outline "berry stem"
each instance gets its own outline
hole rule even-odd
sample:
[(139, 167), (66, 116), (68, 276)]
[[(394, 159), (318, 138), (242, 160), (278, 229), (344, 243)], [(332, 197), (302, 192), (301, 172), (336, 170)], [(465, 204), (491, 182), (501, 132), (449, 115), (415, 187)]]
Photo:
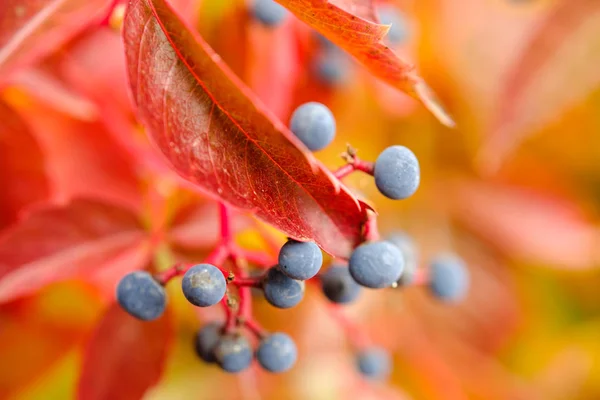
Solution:
[(231, 218), (229, 210), (226, 204), (220, 201), (219, 205), (220, 219), (220, 223), (221, 239), (223, 244), (227, 246), (231, 246), (232, 241)]
[(332, 173), (337, 179), (341, 179), (349, 175), (355, 171), (361, 171), (370, 175), (374, 175), (374, 163), (362, 160), (358, 158), (355, 152), (356, 151), (349, 147), (348, 151), (341, 156), (346, 160), (347, 164), (341, 167)]
[(225, 295), (221, 301), (221, 304), (224, 310), (225, 314), (225, 323), (224, 330), (226, 333), (230, 332), (235, 329), (236, 323), (236, 319), (235, 314), (232, 308), (233, 305), (230, 300), (228, 294)]
[(265, 337), (267, 334), (266, 330), (260, 326), (260, 325), (257, 321), (252, 318), (248, 318), (244, 320), (243, 319), (244, 326), (253, 334), (259, 339)]
[(251, 277), (245, 278), (239, 277), (235, 277), (233, 281), (233, 284), (239, 287), (251, 287), (260, 288), (262, 284), (262, 277)]

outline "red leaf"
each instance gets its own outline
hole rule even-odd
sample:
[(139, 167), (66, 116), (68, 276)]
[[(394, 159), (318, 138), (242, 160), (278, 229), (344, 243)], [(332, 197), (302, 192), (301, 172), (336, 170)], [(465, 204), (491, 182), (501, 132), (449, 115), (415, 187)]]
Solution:
[(0, 4), (0, 79), (5, 79), (9, 73), (19, 68), (30, 64), (51, 53), (86, 27), (95, 19), (100, 17), (108, 11), (109, 0), (3, 0)]
[(557, 3), (547, 16), (543, 19), (522, 51), (507, 71), (502, 91), (499, 96), (498, 111), (490, 134), (483, 146), (479, 159), (481, 166), (490, 171), (498, 168), (505, 157), (523, 141), (527, 135), (535, 132), (590, 95), (600, 84), (600, 69), (596, 67), (600, 60), (594, 46), (600, 43), (597, 39), (600, 35), (600, 3), (596, 0), (562, 0)]
[[(70, 278), (86, 278), (89, 274), (104, 268), (108, 268), (139, 251), (146, 237), (134, 216), (125, 210), (101, 203), (85, 200), (77, 200), (63, 207), (51, 207), (34, 211), (23, 221), (4, 232), (0, 239), (0, 303), (32, 292), (49, 283)], [(144, 267), (147, 259), (142, 264), (129, 266), (132, 270)]]
[(163, 371), (173, 337), (173, 327), (168, 314), (155, 321), (139, 321), (126, 313), (115, 303), (107, 311), (91, 338), (84, 352), (82, 370), (77, 389), (78, 394), (77, 398), (83, 400), (107, 399), (118, 400), (140, 399), (148, 389), (157, 383)]
[[(85, 122), (68, 117), (44, 106), (33, 102), (28, 102), (19, 106), (18, 110), (27, 121), (40, 144), (46, 160), (46, 170), (52, 185), (54, 201), (66, 202), (77, 197), (92, 198), (122, 205), (137, 211), (141, 204), (140, 184), (132, 157), (121, 148), (99, 122)], [(26, 151), (23, 147), (20, 152)]]
[(489, 241), (508, 256), (522, 259), (526, 261), (546, 264), (554, 267), (572, 269), (585, 269), (597, 266), (600, 259), (597, 244), (600, 239), (600, 229), (586, 219), (576, 205), (567, 199), (546, 193), (505, 185), (494, 185), (489, 183), (464, 181), (459, 183), (452, 192), (456, 194), (451, 204), (458, 219)]
[(413, 66), (405, 62), (391, 49), (382, 41), (390, 26), (378, 24), (374, 13), (372, 0), (277, 0), (304, 22), (325, 36), (354, 57), (360, 62), (374, 75), (396, 88), (419, 100), (444, 124), (452, 127), (454, 123), (425, 82), (416, 72)]
[(251, 211), (295, 239), (315, 240), (326, 252), (344, 257), (362, 240), (362, 226), (366, 218), (366, 208), (319, 163), (283, 125), (273, 117), (236, 76), (225, 66), (204, 41), (184, 26), (163, 0), (138, 0), (131, 3), (125, 18), (124, 33), (131, 85), (140, 116), (156, 143), (179, 173), (208, 192), (239, 208)]
[(39, 146), (32, 134), (22, 119), (7, 105), (0, 101), (0, 172), (0, 186), (3, 192), (0, 198), (0, 229), (17, 220), (18, 213), (26, 206), (47, 198), (49, 194), (49, 184), (44, 169), (44, 159)]

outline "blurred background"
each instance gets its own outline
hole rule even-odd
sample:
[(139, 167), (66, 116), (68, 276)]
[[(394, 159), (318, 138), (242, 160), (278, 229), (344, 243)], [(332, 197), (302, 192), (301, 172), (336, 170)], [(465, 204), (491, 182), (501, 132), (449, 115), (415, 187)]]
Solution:
[[(285, 124), (294, 108), (305, 101), (321, 101), (331, 108), (339, 124), (335, 142), (316, 156), (333, 169), (344, 164), (339, 155), (350, 143), (364, 160), (374, 160), (386, 146), (399, 143), (414, 150), (422, 169), (421, 187), (414, 197), (399, 203), (383, 198), (367, 175), (354, 174), (346, 182), (376, 205), (382, 234), (401, 230), (415, 237), (421, 265), (440, 252), (456, 252), (466, 260), (472, 277), (468, 297), (458, 305), (438, 304), (423, 287), (368, 292), (345, 313), (377, 343), (393, 351), (394, 372), (386, 384), (366, 384), (359, 379), (345, 332), (327, 312), (322, 294), (310, 288), (300, 306), (282, 312), (255, 298), (256, 317), (267, 328), (287, 331), (296, 339), (300, 352), (299, 362), (289, 373), (273, 376), (255, 369), (234, 377), (197, 360), (190, 343), (200, 323), (222, 317), (220, 308), (196, 313), (183, 301), (176, 284), (168, 288), (177, 329), (162, 378), (144, 397), (148, 399), (463, 399), (592, 400), (600, 398), (600, 90), (600, 2), (587, 0), (401, 0), (377, 3), (381, 21), (393, 24), (386, 42), (417, 69), (438, 95), (458, 125), (454, 130), (442, 126), (417, 102), (376, 80), (362, 67), (290, 14), (278, 26), (266, 26), (251, 15), (252, 3), (240, 0), (178, 0), (171, 2)], [(129, 103), (121, 39), (114, 18), (78, 31), (58, 48), (7, 73), (0, 86), (0, 180), (6, 194), (0, 201), (0, 230), (13, 229), (21, 210), (44, 199), (57, 204), (82, 196), (129, 205), (146, 226), (155, 218), (157, 193), (176, 225), (187, 206), (196, 207), (189, 227), (200, 232), (194, 243), (171, 241), (155, 252), (150, 264), (163, 269), (172, 258), (201, 259), (216, 241), (217, 218), (210, 202), (182, 187), (174, 175), (153, 164), (152, 151)], [(0, 399), (74, 399), (87, 346), (111, 300), (114, 278), (69, 276), (0, 305)], [(264, 247), (254, 222), (241, 218), (238, 241), (248, 247)], [(18, 18), (0, 13), (0, 29)], [(131, 398), (108, 392), (95, 398)]]

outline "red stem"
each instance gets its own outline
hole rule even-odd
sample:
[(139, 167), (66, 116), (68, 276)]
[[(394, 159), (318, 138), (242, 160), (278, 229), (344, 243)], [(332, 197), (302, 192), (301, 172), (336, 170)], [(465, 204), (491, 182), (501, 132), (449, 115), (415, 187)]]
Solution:
[(235, 329), (236, 323), (236, 317), (231, 307), (230, 307), (228, 294), (226, 294), (221, 301), (221, 304), (224, 310), (225, 314), (225, 325), (224, 329), (226, 333), (228, 333)]
[(426, 285), (429, 283), (430, 279), (430, 274), (428, 269), (426, 268), (418, 268), (415, 272), (415, 274), (412, 282), (411, 285)]
[(220, 219), (221, 239), (223, 244), (229, 246), (232, 242), (231, 218), (229, 210), (226, 204), (222, 202), (219, 203)]
[(341, 179), (349, 175), (355, 171), (361, 171), (370, 175), (373, 175), (374, 171), (374, 163), (362, 160), (355, 156), (353, 156), (352, 161), (341, 167), (337, 170), (333, 172), (334, 176), (338, 179)]
[(368, 212), (368, 219), (365, 223), (364, 228), (364, 236), (365, 240), (370, 241), (374, 241), (379, 239), (379, 232), (377, 226), (377, 220), (375, 212)]
[(237, 286), (240, 287), (251, 287), (260, 288), (262, 284), (262, 278), (261, 276), (257, 277), (249, 277), (245, 278), (237, 276), (238, 277), (235, 277), (232, 283)]
[(251, 318), (247, 318), (249, 319), (244, 320), (244, 324), (247, 329), (253, 334), (260, 339), (266, 336), (267, 336), (267, 334), (266, 330), (259, 325), (257, 321)]

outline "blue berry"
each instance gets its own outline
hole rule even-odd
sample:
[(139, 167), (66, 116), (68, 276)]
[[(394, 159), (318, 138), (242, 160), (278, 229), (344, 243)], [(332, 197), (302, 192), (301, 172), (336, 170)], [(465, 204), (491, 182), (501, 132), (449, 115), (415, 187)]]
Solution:
[(162, 315), (166, 306), (166, 294), (164, 289), (148, 272), (142, 271), (136, 271), (128, 274), (123, 277), (118, 284), (116, 291), (116, 297), (118, 302), (123, 309), (130, 314), (135, 317), (142, 320), (152, 320), (156, 319)]
[(349, 63), (345, 55), (336, 51), (328, 51), (320, 54), (313, 60), (313, 70), (318, 80), (323, 84), (333, 86), (342, 84), (347, 80)]
[(309, 102), (301, 105), (293, 112), (290, 122), (290, 129), (304, 144), (309, 150), (314, 151), (321, 150), (331, 143), (335, 135), (336, 125), (334, 116), (326, 106), (320, 103), (314, 102)]
[(256, 355), (257, 360), (262, 367), (268, 371), (273, 372), (283, 372), (288, 370), (295, 364), (297, 357), (297, 349), (293, 340), (287, 335), (283, 333), (275, 333), (263, 339), (262, 339), (257, 350)]
[(214, 355), (218, 364), (224, 371), (234, 373), (240, 372), (250, 366), (253, 356), (249, 342), (243, 335), (237, 334), (228, 334), (221, 337), (214, 349)]
[(403, 232), (394, 232), (385, 239), (399, 248), (403, 255), (405, 267), (400, 278), (396, 283), (400, 286), (406, 286), (412, 284), (418, 267), (418, 257), (416, 245), (411, 237), (407, 234)]
[(204, 361), (210, 363), (217, 362), (214, 354), (214, 350), (221, 336), (222, 325), (215, 323), (210, 323), (203, 326), (197, 333), (195, 339), (195, 349), (198, 356)]
[(318, 273), (322, 265), (323, 259), (320, 248), (313, 242), (300, 242), (293, 240), (289, 240), (281, 247), (278, 258), (280, 271), (293, 279), (302, 280), (310, 279)]
[(374, 165), (374, 173), (375, 183), (379, 191), (385, 196), (392, 199), (404, 199), (409, 197), (414, 194), (419, 186), (420, 180), (420, 169), (418, 160), (412, 151), (403, 146), (396, 145), (389, 147), (382, 152), (377, 159)]
[(345, 304), (354, 301), (358, 296), (360, 294), (361, 288), (352, 277), (347, 266), (339, 265), (332, 265), (321, 277), (322, 290), (327, 298), (331, 301), (335, 303)]
[(358, 368), (362, 375), (371, 379), (385, 379), (389, 374), (391, 370), (391, 360), (389, 354), (384, 349), (377, 347), (373, 347), (362, 351), (359, 353), (357, 358)]
[(450, 302), (459, 300), (465, 296), (469, 286), (469, 275), (463, 260), (456, 256), (448, 254), (437, 257), (432, 261), (430, 269), (430, 288), (432, 293), (439, 299)]
[(391, 25), (386, 38), (391, 44), (398, 44), (404, 41), (408, 36), (409, 32), (405, 18), (395, 7), (388, 5), (382, 5), (378, 7), (377, 13), (381, 24), (387, 25)]
[(390, 286), (400, 278), (404, 268), (404, 261), (401, 251), (394, 245), (386, 241), (381, 241), (362, 244), (353, 251), (349, 260), (349, 271), (355, 281), (361, 285), (371, 288), (381, 288)]
[(226, 282), (222, 272), (216, 267), (210, 264), (199, 264), (190, 268), (185, 274), (182, 281), (182, 288), (184, 295), (189, 302), (197, 306), (204, 307), (210, 306), (216, 304), (224, 297), (226, 290)]
[(270, 27), (274, 27), (282, 23), (287, 15), (287, 11), (285, 7), (282, 6), (273, 0), (254, 0), (252, 11), (255, 18), (261, 23), (266, 26)]
[(280, 308), (289, 308), (298, 304), (303, 298), (305, 286), (304, 282), (293, 279), (284, 274), (276, 267), (271, 267), (267, 273), (263, 282), (263, 290), (267, 301), (274, 306)]

